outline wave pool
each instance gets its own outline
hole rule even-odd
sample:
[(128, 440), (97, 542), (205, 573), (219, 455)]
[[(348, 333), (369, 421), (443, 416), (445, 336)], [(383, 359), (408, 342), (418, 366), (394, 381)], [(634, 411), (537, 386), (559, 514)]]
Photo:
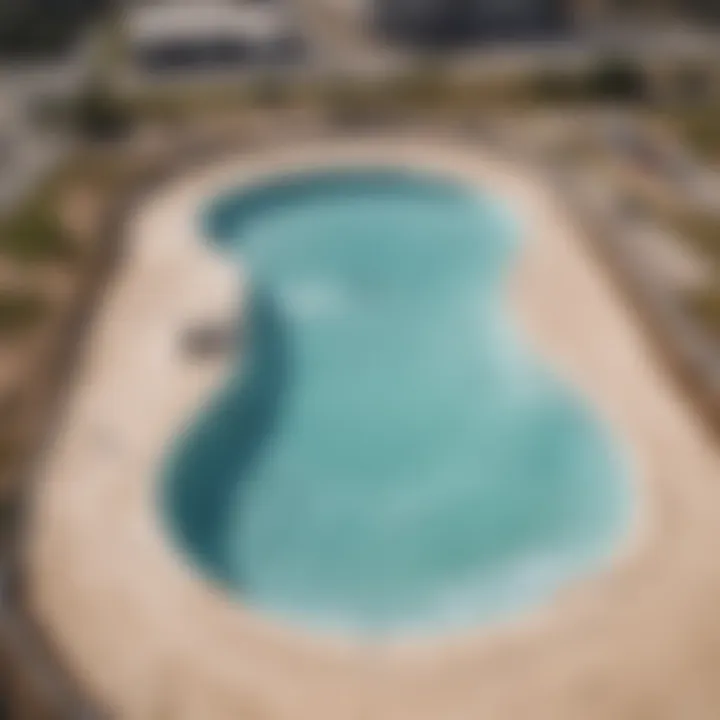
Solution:
[(319, 171), (285, 177), (212, 198), (202, 213), (203, 228), (216, 249), (241, 265), (251, 280), (236, 367), (230, 380), (170, 448), (162, 488), (162, 509), (171, 533), (195, 565), (245, 603), (290, 622), (315, 629), (368, 636), (438, 632), (506, 619), (550, 600), (567, 582), (597, 570), (623, 538), (631, 503), (624, 458), (593, 410), (533, 353), (508, 310), (505, 284), (519, 250), (519, 232), (511, 214), (489, 195), (445, 179), (400, 170)]

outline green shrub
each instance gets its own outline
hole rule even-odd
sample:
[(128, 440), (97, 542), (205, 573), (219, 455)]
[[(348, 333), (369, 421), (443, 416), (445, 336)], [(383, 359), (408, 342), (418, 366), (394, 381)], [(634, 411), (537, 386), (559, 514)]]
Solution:
[(74, 123), (78, 131), (83, 135), (92, 139), (114, 139), (123, 135), (130, 129), (132, 122), (132, 117), (129, 105), (117, 97), (100, 83), (92, 83), (76, 100), (73, 115)]
[(648, 87), (647, 78), (641, 66), (632, 60), (619, 58), (600, 60), (595, 66), (590, 68), (585, 77), (584, 84), (586, 93), (591, 99), (621, 101), (638, 101), (646, 98)]

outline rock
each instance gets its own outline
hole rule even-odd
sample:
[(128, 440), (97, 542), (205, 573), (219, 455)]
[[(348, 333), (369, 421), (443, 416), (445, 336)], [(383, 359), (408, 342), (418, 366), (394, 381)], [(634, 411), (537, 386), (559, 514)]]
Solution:
[(228, 356), (233, 350), (237, 341), (237, 329), (234, 324), (227, 322), (202, 322), (185, 330), (182, 335), (181, 342), (182, 352), (194, 359), (209, 359)]

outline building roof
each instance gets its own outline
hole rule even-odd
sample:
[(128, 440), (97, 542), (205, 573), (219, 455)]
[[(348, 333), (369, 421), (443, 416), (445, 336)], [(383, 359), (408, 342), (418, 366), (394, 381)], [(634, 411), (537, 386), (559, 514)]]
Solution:
[(269, 5), (237, 5), (208, 2), (203, 4), (177, 3), (139, 7), (130, 11), (128, 21), (129, 36), (132, 43), (143, 45), (167, 41), (199, 41), (228, 36), (240, 37), (258, 42), (273, 40), (288, 30), (288, 18), (282, 10)]

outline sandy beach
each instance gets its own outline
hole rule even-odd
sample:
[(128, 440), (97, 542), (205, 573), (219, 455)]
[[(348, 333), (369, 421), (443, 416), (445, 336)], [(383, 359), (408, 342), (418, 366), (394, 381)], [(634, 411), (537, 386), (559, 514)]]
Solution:
[[(720, 562), (713, 556), (720, 542), (720, 453), (707, 431), (652, 352), (643, 330), (564, 208), (528, 170), (484, 154), (479, 148), (435, 140), (391, 138), (313, 142), (301, 147), (234, 156), (165, 185), (148, 196), (128, 223), (125, 256), (93, 325), (63, 422), (44, 458), (34, 501), (28, 558), (30, 595), (37, 617), (82, 687), (120, 718), (227, 720), (412, 720), (716, 720), (720, 711), (720, 620)], [(197, 214), (205, 199), (222, 190), (277, 173), (341, 164), (388, 165), (422, 169), (462, 179), (503, 198), (516, 210), (524, 228), (525, 246), (508, 290), (515, 317), (538, 351), (596, 407), (632, 458), (637, 493), (636, 516), (622, 552), (601, 571), (566, 588), (554, 602), (510, 624), (438, 639), (376, 645), (317, 637), (280, 625), (221, 594), (189, 566), (161, 527), (156, 505), (157, 478), (169, 443), (221, 383), (227, 369), (222, 361), (192, 362), (180, 349), (181, 334), (199, 321), (227, 319), (242, 311), (242, 279), (236, 268), (211, 251), (198, 232)]]

